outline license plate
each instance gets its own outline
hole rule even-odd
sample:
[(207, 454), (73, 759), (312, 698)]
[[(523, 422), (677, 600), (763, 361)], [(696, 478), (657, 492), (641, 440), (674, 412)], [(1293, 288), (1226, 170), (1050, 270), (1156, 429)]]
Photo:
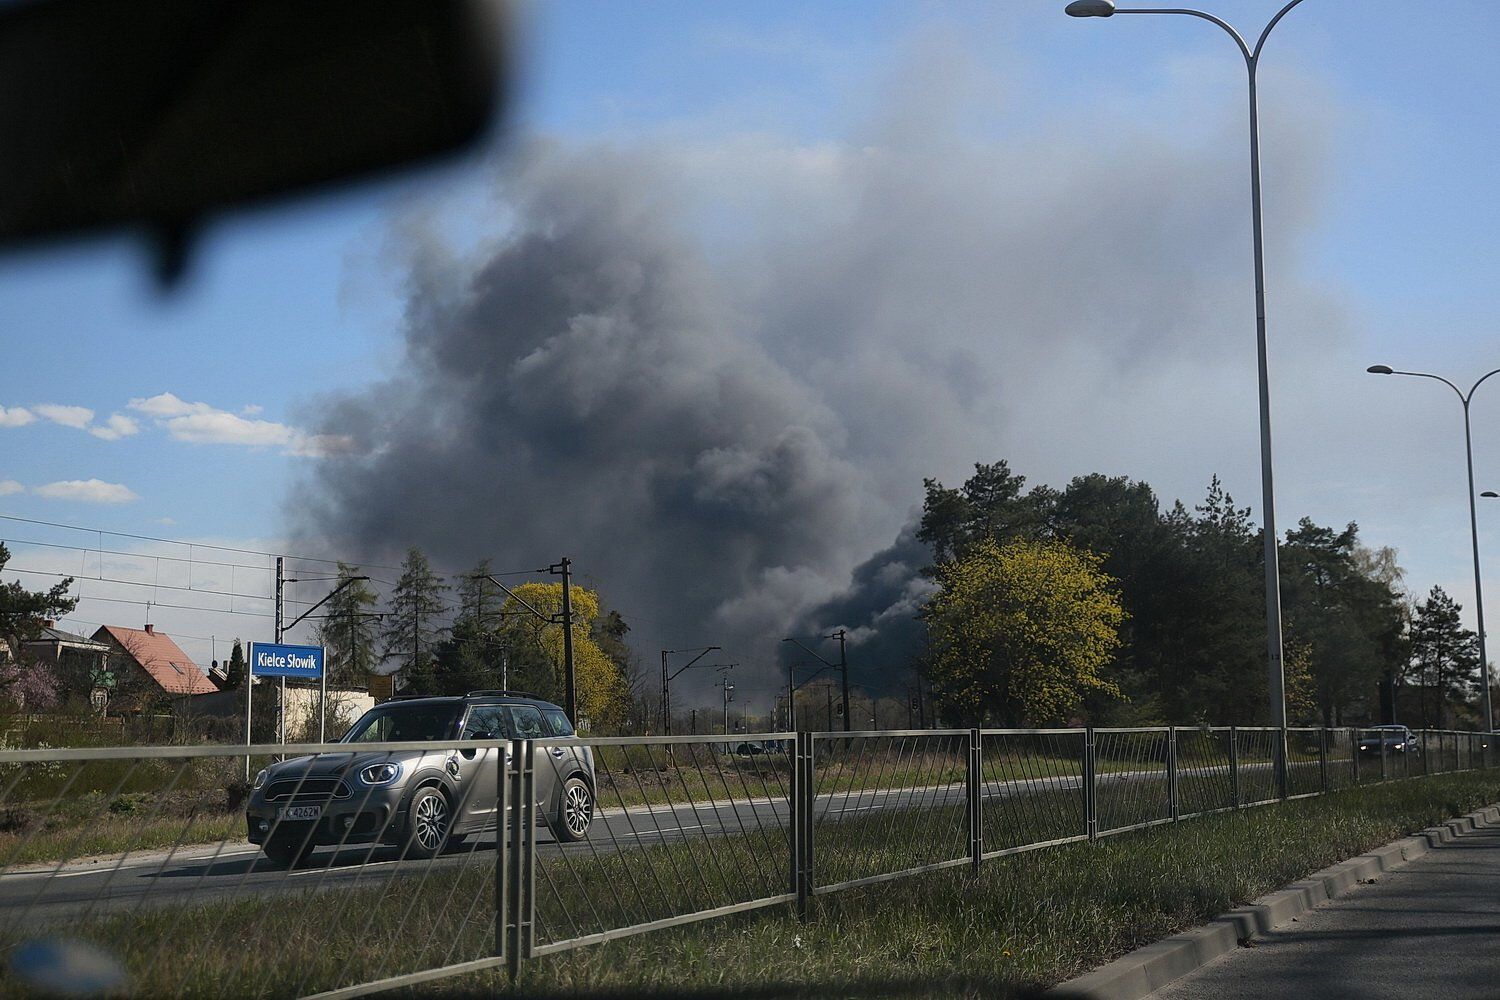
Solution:
[(282, 808), (278, 813), (278, 820), (304, 821), (320, 819), (323, 806), (311, 805), (309, 806), (291, 806)]

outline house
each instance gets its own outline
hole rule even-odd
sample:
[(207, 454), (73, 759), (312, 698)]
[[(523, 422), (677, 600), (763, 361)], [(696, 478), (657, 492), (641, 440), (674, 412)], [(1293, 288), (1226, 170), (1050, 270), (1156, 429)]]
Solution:
[(109, 661), (114, 649), (110, 644), (59, 629), (56, 620), (45, 620), (37, 637), (23, 641), (26, 662), (47, 663), (67, 690), (86, 695), (95, 708), (102, 709), (115, 682)]
[(116, 626), (101, 626), (92, 637), (95, 641), (109, 645), (114, 651), (121, 670), (133, 675), (130, 680), (138, 683), (130, 685), (145, 693), (178, 697), (212, 693), (218, 690), (204, 672), (167, 634), (156, 631), (153, 625), (147, 624), (142, 630)]

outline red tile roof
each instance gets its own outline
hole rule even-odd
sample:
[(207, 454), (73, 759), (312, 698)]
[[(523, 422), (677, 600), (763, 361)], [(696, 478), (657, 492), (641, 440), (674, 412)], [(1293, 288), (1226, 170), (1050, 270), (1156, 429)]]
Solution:
[(106, 625), (99, 628), (92, 638), (101, 641), (113, 641), (131, 658), (140, 665), (166, 693), (190, 695), (212, 693), (218, 690), (198, 665), (192, 661), (168, 635), (154, 630), (149, 631)]

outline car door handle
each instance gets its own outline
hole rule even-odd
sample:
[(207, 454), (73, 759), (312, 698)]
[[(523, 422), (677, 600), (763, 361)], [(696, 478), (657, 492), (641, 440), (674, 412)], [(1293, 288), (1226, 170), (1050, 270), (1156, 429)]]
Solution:
[(550, 749), (551, 754), (556, 758), (561, 759), (565, 753), (565, 749), (558, 747), (554, 747)]

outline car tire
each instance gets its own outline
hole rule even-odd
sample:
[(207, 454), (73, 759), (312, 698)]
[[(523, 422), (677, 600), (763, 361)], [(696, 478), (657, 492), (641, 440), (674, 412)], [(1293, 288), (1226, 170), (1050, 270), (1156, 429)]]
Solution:
[(408, 805), (403, 847), (403, 856), (410, 859), (425, 860), (436, 856), (447, 844), (453, 820), (452, 810), (446, 796), (437, 788), (429, 786), (416, 790)]
[(553, 831), (558, 842), (577, 843), (586, 839), (592, 822), (594, 803), (594, 798), (591, 787), (580, 777), (575, 775), (567, 780), (560, 790), (557, 815), (553, 824)]
[(279, 837), (266, 841), (262, 846), (262, 851), (266, 858), (276, 865), (289, 868), (294, 867), (306, 860), (314, 847), (310, 837), (298, 836)]

